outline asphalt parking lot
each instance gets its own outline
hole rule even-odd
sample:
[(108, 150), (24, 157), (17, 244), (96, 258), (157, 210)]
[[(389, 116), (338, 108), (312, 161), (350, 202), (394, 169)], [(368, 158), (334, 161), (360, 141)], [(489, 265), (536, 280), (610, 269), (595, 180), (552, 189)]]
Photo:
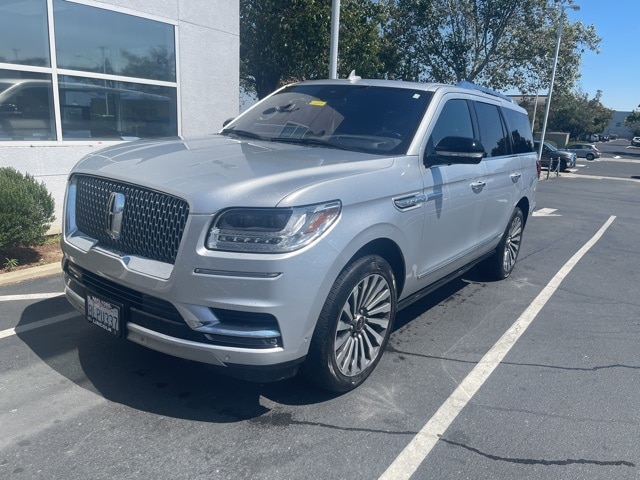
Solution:
[(389, 347), (376, 371), (362, 387), (341, 396), (318, 391), (298, 379), (272, 384), (251, 384), (227, 378), (204, 365), (177, 359), (114, 338), (85, 322), (61, 297), (62, 279), (55, 269), (43, 277), (0, 283), (0, 459), (0, 478), (340, 479), (410, 478), (419, 479), (570, 479), (640, 479), (640, 412), (638, 341), (640, 334), (640, 258), (638, 251), (640, 224), (640, 163), (632, 156), (611, 156), (593, 162), (580, 159), (576, 170), (539, 182), (537, 214), (528, 222), (519, 262), (512, 276), (503, 282), (485, 282), (471, 272), (400, 313)]

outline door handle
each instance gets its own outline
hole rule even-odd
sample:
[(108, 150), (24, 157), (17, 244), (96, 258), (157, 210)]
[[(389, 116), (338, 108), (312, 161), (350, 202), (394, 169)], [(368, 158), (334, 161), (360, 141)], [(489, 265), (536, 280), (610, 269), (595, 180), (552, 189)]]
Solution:
[(422, 194), (417, 194), (411, 196), (398, 199), (394, 199), (394, 203), (396, 207), (402, 210), (411, 208), (416, 206), (427, 201), (427, 197)]
[(478, 181), (471, 183), (471, 187), (474, 191), (475, 192), (481, 191), (486, 185), (486, 182), (482, 181)]
[(402, 210), (409, 209), (417, 206), (423, 203), (427, 203), (429, 201), (438, 199), (443, 197), (442, 192), (433, 192), (426, 195), (424, 194), (417, 194), (393, 200), (396, 207)]
[(513, 183), (517, 183), (517, 181), (523, 176), (519, 173), (514, 173), (510, 175), (510, 177)]

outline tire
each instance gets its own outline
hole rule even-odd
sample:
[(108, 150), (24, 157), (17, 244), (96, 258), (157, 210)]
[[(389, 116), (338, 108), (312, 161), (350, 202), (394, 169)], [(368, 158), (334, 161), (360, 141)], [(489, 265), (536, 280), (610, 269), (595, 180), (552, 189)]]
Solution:
[(520, 250), (524, 226), (524, 216), (520, 208), (516, 207), (507, 226), (500, 242), (494, 254), (480, 264), (480, 269), (482, 273), (495, 280), (501, 280), (507, 278), (511, 273), (515, 265)]
[(560, 171), (562, 172), (566, 171), (567, 167), (567, 163), (565, 159), (561, 159), (560, 162)]
[[(556, 171), (558, 167), (558, 163), (558, 159), (552, 159), (550, 162), (549, 171), (551, 172)], [(560, 162), (560, 171), (562, 172), (566, 170), (567, 168), (567, 164), (566, 160), (562, 158), (562, 159), (559, 160)]]
[(590, 153), (586, 155), (586, 159), (589, 161), (590, 161), (594, 160), (595, 156), (592, 154)]
[(325, 389), (337, 392), (346, 392), (362, 384), (375, 368), (380, 359), (387, 344), (395, 319), (397, 296), (395, 279), (391, 268), (385, 260), (375, 255), (369, 255), (355, 261), (344, 269), (335, 282), (328, 296), (317, 323), (303, 370), (307, 377), (314, 383)]

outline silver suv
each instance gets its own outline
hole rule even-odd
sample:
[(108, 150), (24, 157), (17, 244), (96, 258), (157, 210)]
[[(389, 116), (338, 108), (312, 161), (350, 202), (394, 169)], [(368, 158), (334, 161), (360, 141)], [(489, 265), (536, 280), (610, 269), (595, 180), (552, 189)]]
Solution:
[(506, 278), (514, 268), (527, 218), (534, 209), (538, 170), (527, 112), (504, 97), (471, 87), (350, 79), (305, 82), (286, 86), (252, 107), (215, 135), (200, 138), (134, 142), (104, 149), (79, 161), (68, 179), (62, 246), (67, 298), (92, 322), (115, 335), (165, 353), (222, 367), (223, 371), (252, 381), (284, 380), (301, 370), (324, 388), (344, 392), (361, 384), (375, 368), (387, 344), (397, 311), (477, 264), (493, 278)]

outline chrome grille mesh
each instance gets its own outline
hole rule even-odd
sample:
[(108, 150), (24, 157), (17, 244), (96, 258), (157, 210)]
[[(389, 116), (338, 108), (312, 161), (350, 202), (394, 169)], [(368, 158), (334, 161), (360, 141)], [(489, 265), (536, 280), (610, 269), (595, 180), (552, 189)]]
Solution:
[[(131, 184), (89, 176), (80, 175), (75, 177), (77, 186), (76, 197), (76, 225), (80, 231), (98, 240), (99, 244), (125, 254), (131, 254), (173, 264), (175, 260), (189, 212), (188, 204), (183, 199)], [(108, 232), (108, 217), (107, 212), (110, 195), (115, 192), (124, 194), (126, 199), (122, 220), (121, 235), (118, 240), (112, 239)]]

